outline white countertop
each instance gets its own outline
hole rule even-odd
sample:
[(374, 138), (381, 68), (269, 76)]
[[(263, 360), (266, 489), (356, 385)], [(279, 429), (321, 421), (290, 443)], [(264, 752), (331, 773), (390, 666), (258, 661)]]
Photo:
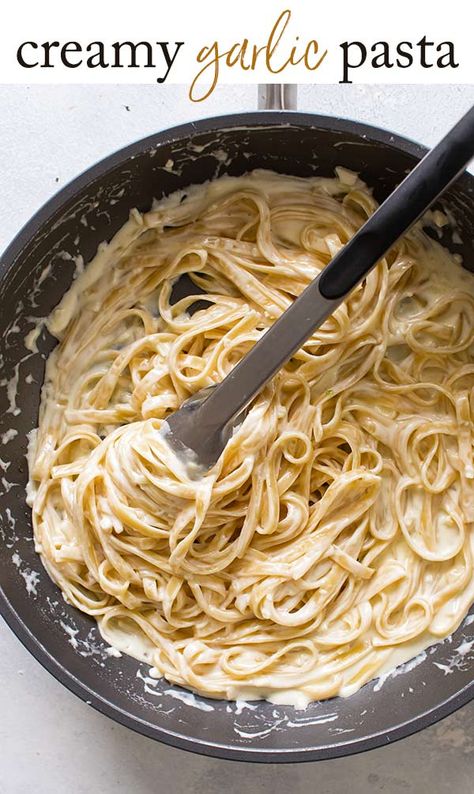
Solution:
[[(303, 794), (317, 789), (318, 794), (369, 794), (380, 791), (443, 794), (448, 790), (462, 794), (473, 792), (474, 760), (474, 703), (430, 729), (388, 747), (345, 759), (301, 765), (257, 765), (214, 760), (171, 749), (135, 734), (94, 711), (56, 682), (27, 652), (2, 621), (0, 627), (0, 794), (23, 794), (32, 790), (37, 794), (108, 794), (161, 792), (204, 794), (260, 792)], [(24, 223), (60, 186), (99, 159), (126, 144), (158, 130), (197, 117), (256, 109), (256, 88), (220, 87), (208, 102), (194, 105), (188, 101), (185, 86), (0, 86), (0, 252)], [(387, 128), (431, 146), (474, 102), (474, 86), (332, 86), (301, 87), (299, 94), (299, 109), (325, 114), (344, 116)]]

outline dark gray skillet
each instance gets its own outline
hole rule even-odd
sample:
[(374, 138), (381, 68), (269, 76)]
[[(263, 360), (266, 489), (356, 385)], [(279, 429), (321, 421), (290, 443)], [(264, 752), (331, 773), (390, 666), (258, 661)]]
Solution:
[[(86, 262), (93, 256), (99, 243), (112, 237), (127, 219), (130, 208), (149, 209), (153, 199), (225, 173), (236, 175), (257, 167), (303, 176), (315, 174), (331, 176), (337, 164), (357, 171), (373, 188), (381, 201), (425, 153), (423, 147), (388, 132), (350, 121), (294, 112), (277, 111), (212, 118), (175, 127), (128, 146), (89, 169), (51, 199), (20, 232), (2, 257), (0, 269), (0, 377), (10, 382), (18, 373), (17, 414), (10, 402), (6, 383), (0, 391), (0, 436), (4, 433), (0, 456), (10, 466), (0, 474), (0, 612), (29, 651), (65, 686), (103, 713), (141, 733), (177, 747), (227, 759), (280, 762), (326, 759), (370, 749), (409, 735), (453, 712), (474, 697), (474, 623), (467, 621), (451, 638), (382, 684), (371, 682), (352, 697), (311, 704), (305, 712), (261, 702), (248, 708), (192, 696), (160, 680), (154, 687), (143, 680), (148, 668), (128, 657), (109, 657), (92, 621), (65, 603), (43, 569), (33, 549), (30, 513), (25, 501), (27, 433), (36, 425), (45, 356), (55, 343), (44, 331), (38, 342), (40, 354), (27, 356), (22, 338), (33, 327), (31, 317), (47, 315), (71, 283), (74, 267), (71, 257), (81, 254)], [(474, 177), (465, 173), (444, 196), (443, 203), (457, 223), (462, 242), (453, 244), (450, 232), (444, 242), (474, 268)], [(38, 285), (39, 276), (51, 264), (49, 272)], [(182, 293), (190, 286), (183, 282), (177, 286)]]

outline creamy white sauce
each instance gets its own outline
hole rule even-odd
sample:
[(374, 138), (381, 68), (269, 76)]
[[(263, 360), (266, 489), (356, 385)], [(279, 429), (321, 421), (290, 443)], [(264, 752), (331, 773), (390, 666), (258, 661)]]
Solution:
[[(300, 180), (259, 173), (237, 179), (227, 178), (173, 195), (144, 216), (134, 211), (125, 226), (78, 277), (46, 323), (49, 331), (64, 342), (50, 358), (38, 442), (31, 440), (29, 455), (32, 480), (27, 496), (36, 520), (37, 547), (70, 602), (88, 610), (69, 573), (89, 564), (89, 574), (121, 611), (146, 622), (151, 602), (162, 620), (180, 611), (176, 604), (190, 582), (201, 620), (214, 621), (228, 609), (249, 620), (264, 634), (269, 624), (282, 649), (306, 636), (290, 631), (295, 609), (311, 612), (311, 602), (336, 584), (319, 584), (334, 570), (367, 591), (366, 601), (350, 603), (343, 621), (331, 620), (330, 609), (314, 635), (319, 657), (308, 674), (305, 648), (288, 660), (289, 674), (272, 661), (268, 673), (255, 671), (272, 652), (271, 638), (248, 650), (236, 639), (240, 673), (234, 677), (220, 666), (228, 644), (219, 649), (197, 636), (182, 647), (178, 628), (163, 635), (173, 648), (159, 653), (157, 644), (137, 624), (108, 622), (107, 610), (98, 624), (110, 646), (153, 665), (154, 673), (207, 695), (248, 702), (262, 698), (303, 710), (310, 701), (338, 694), (347, 696), (378, 675), (378, 689), (395, 665), (408, 664), (407, 671), (423, 660), (419, 652), (454, 630), (474, 599), (474, 580), (451, 598), (446, 597), (428, 626), (417, 631), (409, 609), (390, 641), (390, 625), (378, 634), (373, 619), (378, 594), (402, 588), (414, 559), (427, 569), (419, 590), (426, 602), (435, 578), (442, 576), (459, 543), (459, 527), (452, 517), (452, 500), (466, 500), (459, 509), (466, 525), (474, 472), (468, 398), (456, 392), (456, 413), (442, 405), (422, 409), (416, 393), (407, 408), (412, 381), (403, 395), (391, 400), (360, 372), (376, 355), (384, 332), (395, 350), (386, 360), (402, 372), (425, 344), (427, 357), (461, 336), (458, 305), (444, 307), (442, 323), (431, 317), (418, 328), (416, 319), (424, 300), (442, 301), (447, 290), (474, 294), (474, 281), (439, 244), (427, 239), (419, 226), (412, 232), (407, 252), (401, 249), (390, 271), (379, 268), (326, 325), (313, 343), (322, 351), (320, 373), (309, 342), (295, 358), (312, 390), (302, 412), (288, 406), (284, 388), (275, 407), (271, 390), (257, 402), (228, 445), (221, 468), (200, 480), (190, 476), (189, 461), (178, 461), (167, 445), (163, 406), (177, 407), (193, 377), (195, 383), (210, 361), (202, 354), (213, 335), (227, 340), (218, 356), (220, 378), (230, 366), (226, 354), (245, 349), (286, 308), (294, 281), (302, 287), (343, 244), (361, 207), (371, 212), (374, 203), (356, 175), (339, 168), (338, 179)], [(461, 481), (434, 515), (438, 516), (434, 541), (417, 530), (426, 495), (417, 483), (397, 503), (405, 525), (389, 545), (390, 553), (366, 561), (356, 534), (370, 541), (358, 516), (373, 516), (382, 479), (371, 458), (378, 454), (388, 467), (398, 465), (407, 479), (418, 469), (416, 444), (406, 452), (422, 418), (426, 434), (433, 423), (443, 423), (446, 464)], [(213, 279), (211, 293), (224, 292), (216, 306), (228, 319), (208, 325), (205, 312), (192, 322), (203, 323), (202, 338), (195, 340), (186, 310), (176, 315), (166, 300), (164, 330), (157, 317), (158, 294), (144, 289), (139, 309), (148, 324), (150, 338), (170, 334), (139, 353), (132, 378), (126, 362), (116, 379), (112, 366), (141, 340), (136, 336), (135, 309), (127, 301), (133, 280), (160, 269), (168, 266), (171, 280), (191, 266)], [(248, 503), (239, 533), (250, 517), (255, 545), (242, 547), (222, 577), (218, 559), (234, 541), (232, 533), (221, 549), (216, 543), (212, 574), (195, 567), (198, 551), (177, 555), (199, 522), (196, 538), (213, 510), (220, 519), (201, 534), (201, 547), (212, 541), (214, 529), (232, 523), (237, 507), (227, 509), (225, 494), (255, 493), (264, 481), (261, 504)], [(325, 485), (310, 502), (288, 486), (299, 463), (300, 448), (309, 442), (312, 454), (327, 443), (329, 459), (312, 473), (316, 481), (329, 471)], [(110, 311), (109, 296), (128, 319), (110, 337), (74, 342), (74, 323), (87, 315), (84, 333)], [(259, 238), (250, 242), (227, 225), (240, 222), (231, 198), (237, 190), (244, 194), (242, 229), (253, 200), (259, 208)], [(397, 316), (385, 332), (377, 305), (378, 294), (388, 301), (399, 295), (396, 275), (411, 278)], [(90, 482), (113, 478), (115, 491), (105, 498), (101, 487), (78, 493), (85, 469)], [(341, 453), (336, 434), (341, 433), (353, 457), (365, 455), (364, 461), (338, 470)], [(310, 517), (326, 504), (313, 538), (302, 532), (305, 499)], [(296, 529), (292, 544), (270, 542), (285, 520)], [(339, 389), (356, 402), (343, 421), (337, 419)], [(57, 460), (57, 448), (69, 431), (82, 437), (71, 441), (71, 456)], [(151, 561), (149, 538), (170, 537), (169, 551), (157, 542), (161, 563)], [(51, 487), (49, 513), (43, 512), (41, 494), (49, 480), (61, 483), (61, 495)], [(71, 401), (77, 375), (100, 388), (84, 386), (84, 399)], [(375, 522), (377, 531), (386, 532), (394, 516), (382, 505), (384, 512)], [(123, 550), (128, 537), (141, 539), (140, 556)], [(176, 327), (195, 341), (176, 353), (179, 337)], [(284, 518), (272, 520), (272, 506), (288, 493), (289, 501), (278, 503)], [(313, 202), (332, 219), (324, 222), (313, 215)], [(182, 700), (201, 709), (194, 694), (184, 693)], [(25, 343), (34, 351), (37, 337), (35, 327)], [(354, 660), (346, 664), (338, 649), (344, 646)], [(87, 522), (97, 515), (98, 521), (87, 540)], [(199, 228), (200, 214), (208, 212), (209, 227)], [(79, 523), (76, 518), (86, 499), (92, 500)], [(325, 409), (333, 411), (335, 430), (332, 434)], [(152, 511), (145, 496), (152, 491), (157, 505)], [(277, 447), (286, 432), (294, 445)], [(444, 227), (445, 217), (433, 214), (434, 225)], [(467, 318), (473, 307), (460, 296)], [(333, 198), (349, 199), (335, 211)], [(171, 370), (174, 381), (158, 388)], [(174, 535), (177, 520), (188, 530)], [(365, 355), (360, 356), (350, 339), (358, 341)], [(90, 556), (89, 548), (98, 543), (100, 553)], [(334, 593), (334, 601), (344, 599), (343, 589)], [(60, 389), (69, 366), (73, 374)], [(447, 353), (442, 364), (449, 369), (451, 356)], [(335, 357), (340, 345), (347, 359)], [(137, 589), (143, 602), (134, 607)], [(222, 602), (212, 594), (229, 593)], [(109, 563), (98, 571), (97, 559)], [(256, 466), (262, 474), (250, 481)], [(340, 641), (353, 633), (354, 641)]]

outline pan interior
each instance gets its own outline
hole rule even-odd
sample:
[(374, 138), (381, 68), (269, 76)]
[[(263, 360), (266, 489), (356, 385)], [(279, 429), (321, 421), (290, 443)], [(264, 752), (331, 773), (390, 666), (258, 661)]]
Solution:
[[(228, 758), (281, 761), (325, 758), (372, 747), (404, 735), (448, 713), (472, 697), (474, 654), (474, 613), (455, 634), (384, 678), (370, 683), (352, 697), (313, 703), (304, 711), (263, 702), (247, 704), (208, 700), (149, 677), (147, 667), (128, 657), (115, 657), (100, 637), (93, 621), (65, 603), (55, 585), (50, 581), (33, 548), (30, 513), (24, 498), (27, 476), (26, 451), (29, 432), (36, 426), (45, 359), (55, 343), (38, 322), (51, 312), (84, 262), (90, 261), (101, 241), (110, 239), (124, 223), (131, 208), (150, 209), (153, 199), (224, 174), (239, 175), (255, 168), (269, 168), (285, 174), (332, 176), (337, 165), (358, 171), (380, 201), (392, 190), (421, 155), (420, 148), (389, 135), (352, 124), (293, 114), (286, 124), (271, 114), (210, 121), (154, 136), (111, 158), (69, 186), (27, 226), (3, 257), (0, 273), (0, 367), (0, 476), (1, 506), (0, 529), (0, 608), (9, 623), (33, 653), (61, 680), (83, 698), (120, 721), (151, 736), (182, 747)], [(452, 222), (445, 230), (442, 242), (474, 267), (474, 178), (464, 175), (441, 202)], [(182, 296), (189, 290), (189, 282), (182, 278), (176, 290)], [(36, 344), (30, 332), (39, 327)]]

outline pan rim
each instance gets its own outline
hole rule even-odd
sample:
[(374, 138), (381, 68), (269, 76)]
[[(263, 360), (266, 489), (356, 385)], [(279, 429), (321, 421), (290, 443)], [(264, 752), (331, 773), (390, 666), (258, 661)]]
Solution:
[[(343, 743), (296, 749), (262, 749), (250, 747), (243, 748), (196, 739), (163, 728), (132, 715), (99, 695), (80, 680), (49, 653), (16, 612), (0, 585), (0, 614), (18, 639), (40, 664), (71, 692), (99, 712), (134, 731), (173, 747), (212, 757), (228, 760), (269, 763), (288, 763), (317, 761), (346, 756), (383, 746), (409, 736), (451, 714), (474, 698), (474, 680), (434, 707), (410, 719), (359, 739), (347, 740)], [(208, 117), (165, 129), (127, 145), (107, 156), (82, 172), (44, 203), (22, 227), (0, 256), (0, 282), (15, 265), (24, 248), (33, 240), (43, 225), (83, 188), (104, 176), (111, 170), (143, 152), (199, 134), (241, 127), (245, 128), (300, 127), (327, 130), (358, 135), (369, 142), (381, 143), (419, 159), (427, 152), (427, 148), (412, 140), (385, 129), (344, 118), (293, 111), (260, 111)]]
[(6, 598), (0, 586), (0, 615), (26, 649), (58, 682), (92, 708), (102, 714), (137, 733), (175, 748), (225, 760), (264, 763), (286, 763), (311, 762), (343, 757), (388, 745), (414, 734), (455, 712), (474, 698), (474, 681), (467, 684), (463, 689), (440, 703), (435, 707), (415, 717), (360, 739), (348, 740), (342, 744), (329, 743), (315, 748), (260, 749), (249, 747), (243, 748), (192, 738), (180, 733), (164, 729), (152, 723), (130, 714), (99, 695), (80, 680), (49, 653), (16, 612)]
[(4, 268), (6, 263), (11, 267), (27, 243), (31, 240), (42, 225), (49, 220), (66, 202), (74, 197), (78, 191), (105, 175), (112, 169), (143, 152), (154, 149), (158, 146), (175, 143), (185, 138), (192, 138), (193, 134), (198, 134), (236, 128), (300, 127), (334, 131), (342, 133), (356, 133), (369, 142), (381, 143), (420, 159), (429, 149), (411, 139), (393, 133), (389, 130), (341, 117), (321, 115), (296, 111), (252, 111), (244, 113), (207, 117), (168, 128), (144, 137), (113, 152), (82, 171), (48, 199), (19, 230), (0, 255), (0, 280), (5, 275)]

